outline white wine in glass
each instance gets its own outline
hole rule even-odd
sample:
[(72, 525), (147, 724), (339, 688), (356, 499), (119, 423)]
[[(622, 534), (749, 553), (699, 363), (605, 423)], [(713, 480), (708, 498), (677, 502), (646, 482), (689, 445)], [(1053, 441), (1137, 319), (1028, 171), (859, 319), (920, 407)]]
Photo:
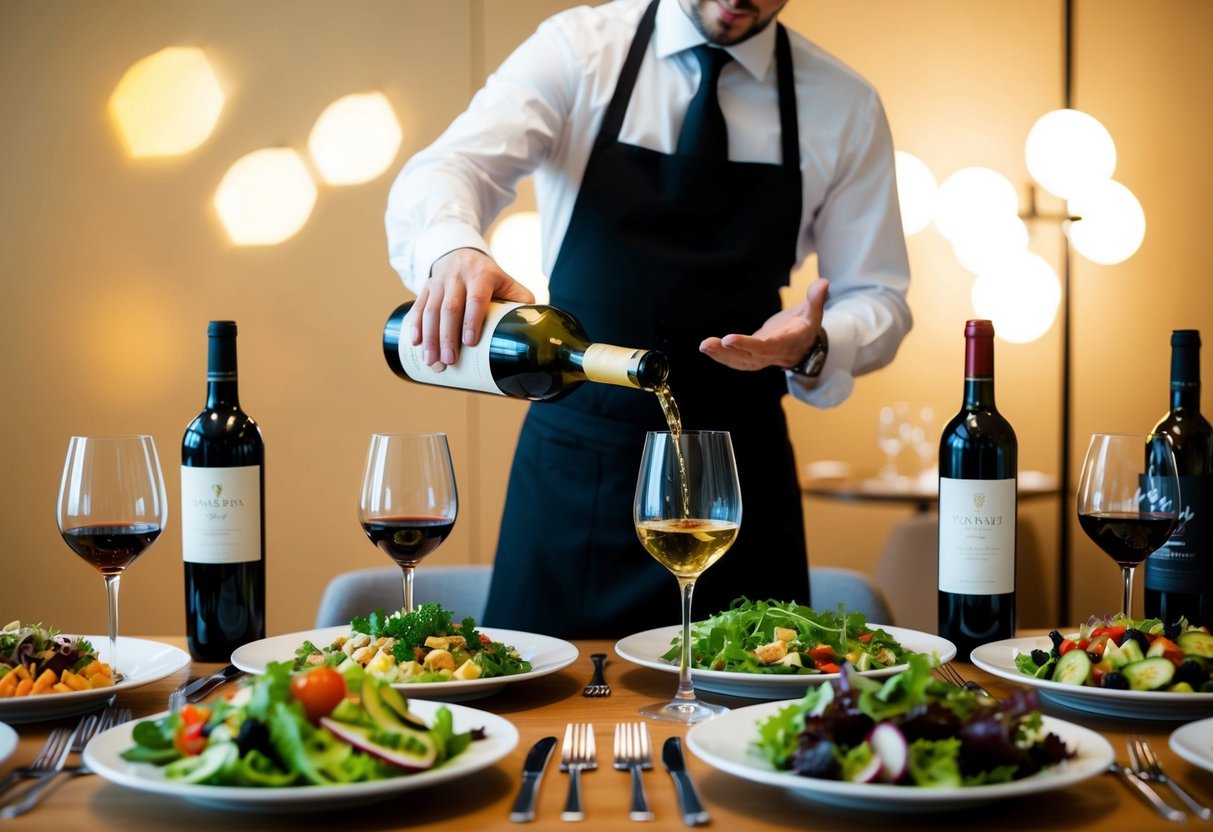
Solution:
[(374, 434), (371, 438), (363, 479), (359, 507), (359, 520), (368, 538), (402, 568), (404, 613), (413, 612), (413, 577), (415, 568), (421, 560), (436, 549), (452, 531), (457, 514), (458, 497), (447, 438), (445, 433), (417, 433), (413, 434)]
[(697, 700), (690, 673), (690, 634), (692, 594), (696, 579), (731, 547), (739, 531), (742, 509), (741, 494), (730, 436), (727, 432), (681, 431), (677, 434), (668, 432), (647, 433), (634, 501), (634, 522), (642, 545), (653, 557), (675, 575), (682, 595), (682, 623), (679, 686), (673, 701), (642, 707), (641, 713), (650, 718), (687, 724), (710, 718), (728, 709)]
[(167, 519), (167, 505), (164, 481), (155, 443), (151, 435), (130, 436), (72, 436), (69, 442), (58, 495), (57, 518), (62, 538), (76, 554), (102, 572), (107, 592), (109, 653), (106, 657), (117, 681), (123, 677), (118, 652), (118, 599), (120, 576), (160, 536)]

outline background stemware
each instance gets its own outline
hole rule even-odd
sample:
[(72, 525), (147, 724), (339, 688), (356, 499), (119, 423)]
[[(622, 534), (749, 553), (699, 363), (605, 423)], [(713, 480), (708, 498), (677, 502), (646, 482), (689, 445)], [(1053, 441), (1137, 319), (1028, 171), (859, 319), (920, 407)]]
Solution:
[(1132, 581), (1136, 566), (1165, 543), (1175, 528), (1180, 500), (1175, 461), (1169, 437), (1164, 434), (1093, 434), (1090, 440), (1078, 484), (1077, 507), (1079, 523), (1087, 536), (1121, 567), (1123, 582), (1122, 613), (1131, 618)]
[(458, 502), (454, 475), (446, 433), (414, 433), (410, 434), (373, 434), (370, 441), (359, 503), (359, 520), (369, 539), (402, 568), (404, 612), (413, 612), (413, 579), (415, 567), (448, 537), (455, 523)]
[(62, 537), (74, 552), (101, 572), (107, 590), (109, 661), (117, 680), (122, 677), (118, 653), (118, 598), (120, 578), (126, 569), (159, 537), (168, 518), (164, 479), (154, 439), (146, 435), (127, 436), (71, 436), (66, 454), (57, 503), (57, 521)]
[(687, 724), (707, 719), (728, 709), (697, 700), (690, 674), (690, 627), (692, 594), (696, 579), (731, 547), (739, 531), (742, 508), (740, 489), (730, 435), (726, 432), (684, 431), (675, 434), (668, 432), (649, 432), (646, 437), (634, 503), (634, 520), (641, 543), (652, 556), (673, 573), (679, 583), (682, 599), (681, 653), (678, 691), (672, 701), (643, 707), (640, 712), (647, 717)]

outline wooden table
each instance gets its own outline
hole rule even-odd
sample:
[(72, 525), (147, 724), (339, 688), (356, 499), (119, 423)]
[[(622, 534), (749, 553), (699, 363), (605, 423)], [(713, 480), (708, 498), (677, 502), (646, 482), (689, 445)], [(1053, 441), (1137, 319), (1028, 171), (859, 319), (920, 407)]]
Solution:
[[(469, 778), (404, 795), (401, 799), (359, 808), (304, 815), (250, 815), (218, 810), (110, 784), (98, 776), (76, 778), (57, 788), (37, 809), (19, 819), (0, 822), (0, 832), (7, 829), (102, 830), (239, 830), (352, 829), (524, 830), (528, 825), (510, 823), (507, 816), (517, 789), (524, 754), (535, 741), (546, 735), (562, 736), (567, 721), (592, 721), (598, 743), (600, 767), (582, 778), (587, 818), (578, 826), (559, 821), (568, 778), (558, 771), (555, 754), (544, 779), (533, 829), (684, 830), (671, 781), (658, 760), (644, 780), (657, 820), (637, 825), (627, 819), (630, 777), (610, 767), (613, 726), (618, 721), (637, 719), (639, 706), (671, 697), (676, 683), (674, 675), (628, 664), (614, 655), (611, 641), (581, 641), (579, 660), (563, 671), (466, 704), (505, 716), (517, 726), (522, 737), (517, 748), (497, 765)], [(838, 810), (809, 802), (780, 789), (753, 784), (714, 770), (688, 753), (688, 764), (712, 816), (711, 828), (731, 831), (787, 829), (836, 830), (876, 829), (1099, 830), (1126, 832), (1180, 827), (1162, 820), (1121, 782), (1107, 774), (1065, 790), (954, 813), (914, 816)], [(1175, 723), (1140, 723), (1087, 716), (1045, 704), (1043, 711), (1102, 732), (1112, 743), (1121, 762), (1128, 762), (1124, 739), (1130, 731), (1150, 737), (1166, 769), (1202, 801), (1213, 806), (1213, 775), (1184, 762), (1170, 751), (1166, 740)], [(144, 716), (163, 710), (170, 691), (188, 678), (217, 669), (217, 665), (196, 664), (154, 684), (120, 695), (119, 703)], [(0, 774), (33, 760), (54, 722), (14, 726), (20, 733), (19, 749), (0, 769)], [(590, 653), (603, 651), (611, 657), (606, 670), (614, 695), (601, 699), (584, 699), (580, 691), (591, 674)], [(997, 696), (1008, 692), (1010, 685), (966, 664), (957, 665), (966, 677), (979, 681)], [(658, 750), (666, 738), (686, 731), (650, 720), (650, 732)], [(708, 696), (737, 708), (754, 702)], [(184, 647), (183, 637), (157, 639)]]

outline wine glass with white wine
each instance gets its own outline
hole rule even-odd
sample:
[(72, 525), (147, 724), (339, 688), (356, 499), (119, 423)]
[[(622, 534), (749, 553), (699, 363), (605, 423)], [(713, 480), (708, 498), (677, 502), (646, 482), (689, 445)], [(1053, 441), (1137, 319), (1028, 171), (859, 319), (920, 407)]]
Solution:
[(644, 549), (676, 576), (682, 596), (681, 654), (678, 691), (672, 701), (643, 707), (641, 713), (650, 718), (687, 724), (707, 719), (728, 709), (697, 700), (690, 673), (690, 632), (692, 592), (697, 578), (729, 549), (738, 535), (743, 507), (730, 434), (716, 431), (679, 431), (647, 433), (634, 501), (634, 523)]

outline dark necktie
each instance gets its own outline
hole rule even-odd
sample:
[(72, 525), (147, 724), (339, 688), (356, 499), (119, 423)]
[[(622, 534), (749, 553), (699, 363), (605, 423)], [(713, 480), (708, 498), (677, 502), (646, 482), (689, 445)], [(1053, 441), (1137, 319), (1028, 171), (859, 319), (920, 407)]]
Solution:
[(711, 47), (705, 44), (693, 48), (692, 52), (700, 64), (701, 72), (700, 85), (689, 105), (676, 150), (679, 155), (692, 155), (705, 158), (724, 160), (728, 159), (728, 139), (726, 122), (720, 108), (717, 92), (717, 84), (721, 70), (733, 58), (725, 49)]

